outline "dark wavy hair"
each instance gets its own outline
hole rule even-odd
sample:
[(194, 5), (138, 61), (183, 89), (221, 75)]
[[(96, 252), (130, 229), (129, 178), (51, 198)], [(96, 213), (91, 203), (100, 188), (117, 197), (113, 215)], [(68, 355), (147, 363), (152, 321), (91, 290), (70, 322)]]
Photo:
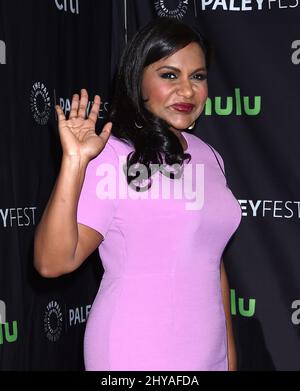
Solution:
[[(158, 18), (153, 20), (135, 34), (125, 48), (120, 60), (115, 87), (114, 96), (109, 113), (109, 119), (113, 124), (111, 133), (116, 137), (133, 146), (134, 150), (127, 157), (127, 167), (125, 171), (128, 184), (135, 180), (138, 176), (149, 180), (146, 189), (150, 188), (152, 182), (150, 165), (153, 164), (182, 166), (184, 159), (190, 161), (191, 155), (184, 152), (178, 137), (170, 131), (168, 123), (155, 115), (145, 108), (141, 92), (143, 72), (145, 67), (165, 57), (169, 56), (193, 42), (198, 43), (204, 53), (206, 61), (206, 67), (209, 68), (210, 58), (210, 45), (196, 27), (191, 27), (173, 18)], [(141, 170), (131, 170), (130, 167), (142, 164), (146, 170), (141, 176)], [(136, 186), (136, 191), (141, 191), (141, 186)], [(170, 174), (171, 179), (175, 177)]]

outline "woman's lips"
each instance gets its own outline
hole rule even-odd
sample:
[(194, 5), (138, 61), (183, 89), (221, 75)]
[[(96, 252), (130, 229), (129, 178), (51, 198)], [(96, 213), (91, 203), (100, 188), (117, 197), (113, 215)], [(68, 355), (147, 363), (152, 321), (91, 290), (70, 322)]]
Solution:
[(188, 113), (192, 111), (195, 106), (193, 104), (181, 103), (177, 103), (179, 104), (175, 104), (171, 106), (176, 110), (181, 112)]

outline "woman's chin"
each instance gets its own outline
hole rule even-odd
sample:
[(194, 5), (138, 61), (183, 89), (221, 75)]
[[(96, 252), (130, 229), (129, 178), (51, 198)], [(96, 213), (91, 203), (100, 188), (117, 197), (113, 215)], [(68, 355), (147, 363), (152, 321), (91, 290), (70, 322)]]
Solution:
[(190, 125), (190, 123), (185, 123), (187, 124), (170, 124), (170, 129), (179, 131), (183, 131), (187, 129)]

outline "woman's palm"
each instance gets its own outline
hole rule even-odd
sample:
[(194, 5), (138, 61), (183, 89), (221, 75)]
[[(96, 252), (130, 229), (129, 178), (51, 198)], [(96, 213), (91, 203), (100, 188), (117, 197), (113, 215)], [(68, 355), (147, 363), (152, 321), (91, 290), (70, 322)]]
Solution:
[(109, 137), (112, 123), (107, 123), (98, 137), (95, 131), (95, 126), (101, 102), (100, 97), (96, 94), (91, 111), (88, 117), (86, 119), (86, 109), (88, 101), (88, 95), (86, 90), (82, 90), (80, 101), (77, 93), (73, 96), (69, 118), (67, 120), (62, 110), (59, 106), (56, 106), (56, 110), (58, 115), (60, 138), (64, 154), (71, 156), (78, 156), (91, 159), (99, 154), (103, 149)]

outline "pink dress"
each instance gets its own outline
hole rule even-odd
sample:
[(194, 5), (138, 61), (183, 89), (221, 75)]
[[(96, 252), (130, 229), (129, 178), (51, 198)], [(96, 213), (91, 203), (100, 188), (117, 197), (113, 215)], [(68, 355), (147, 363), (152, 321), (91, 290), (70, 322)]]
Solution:
[[(78, 222), (93, 228), (104, 236), (104, 240), (98, 248), (104, 269), (104, 274), (88, 319), (84, 341), (84, 355), (86, 370), (114, 371), (119, 370), (164, 370), (176, 371), (227, 370), (227, 351), (226, 328), (220, 282), (220, 261), (225, 246), (239, 225), (241, 217), (241, 207), (228, 187), (223, 172), (223, 161), (219, 154), (196, 136), (183, 131), (192, 159), (189, 163), (185, 162), (182, 179), (171, 179), (159, 171), (154, 173), (152, 186), (156, 185), (156, 193), (138, 192), (128, 186), (119, 161), (120, 156), (126, 157), (133, 148), (111, 135), (103, 151), (89, 163), (78, 207)], [(186, 190), (176, 192), (174, 181)], [(111, 193), (111, 199), (105, 198), (105, 192)], [(222, 169), (218, 163), (215, 154), (220, 162)]]

